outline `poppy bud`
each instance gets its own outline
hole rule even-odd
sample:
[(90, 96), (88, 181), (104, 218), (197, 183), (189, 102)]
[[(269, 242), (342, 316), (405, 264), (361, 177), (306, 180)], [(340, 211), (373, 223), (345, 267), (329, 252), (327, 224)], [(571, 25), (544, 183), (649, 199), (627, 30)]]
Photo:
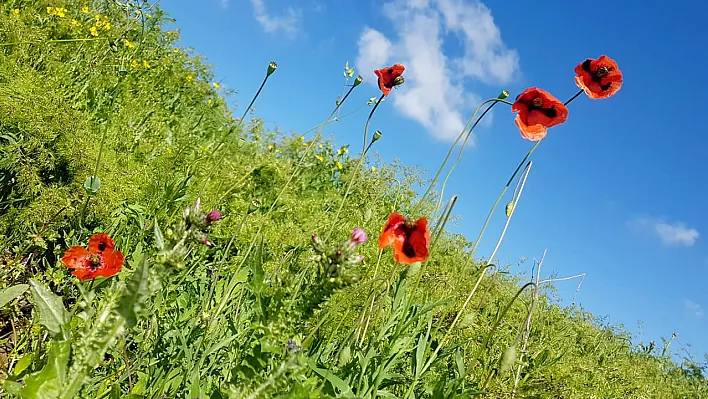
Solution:
[(277, 68), (277, 63), (275, 62), (270, 62), (268, 68), (267, 72), (267, 76), (270, 76)]
[(360, 228), (355, 228), (352, 233), (351, 237), (351, 241), (357, 244), (360, 244), (365, 242), (369, 239), (368, 238), (365, 232)]
[(498, 96), (497, 98), (501, 100), (506, 99), (510, 94), (507, 90), (503, 90)]
[(516, 360), (516, 346), (512, 345), (503, 352), (500, 362), (500, 373), (503, 373), (509, 370), (514, 364)]
[(217, 210), (213, 210), (208, 214), (206, 219), (208, 223), (212, 223), (220, 220), (221, 218), (221, 213)]
[(355, 87), (362, 83), (363, 79), (364, 78), (360, 75), (358, 75), (355, 80), (353, 84), (353, 87)]
[(382, 133), (378, 130), (377, 129), (373, 135), (372, 139), (372, 143), (378, 140), (382, 137)]
[(507, 217), (511, 217), (512, 214), (514, 210), (515, 204), (513, 200), (506, 205), (505, 212)]
[(395, 78), (393, 82), (393, 86), (403, 85), (401, 84), (403, 84), (405, 80), (402, 76), (399, 76)]

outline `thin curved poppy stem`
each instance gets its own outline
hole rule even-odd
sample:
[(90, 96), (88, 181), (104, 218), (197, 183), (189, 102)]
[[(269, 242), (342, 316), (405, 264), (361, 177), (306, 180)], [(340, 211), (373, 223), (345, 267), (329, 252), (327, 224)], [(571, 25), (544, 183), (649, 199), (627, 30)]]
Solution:
[[(210, 156), (211, 158), (217, 152), (235, 130), (242, 125), (245, 118), (263, 89), (265, 85), (272, 73), (269, 66), (269, 68), (259, 88), (244, 111), (240, 119), (223, 135), (221, 140), (214, 148)], [(223, 152), (221, 156), (217, 161), (215, 166), (211, 170), (201, 187), (199, 196), (202, 196), (204, 190), (216, 171), (220, 169), (220, 166), (228, 153)]]
[(365, 125), (363, 139), (364, 137), (364, 144), (362, 152), (354, 170), (354, 174), (350, 179), (339, 207), (333, 219), (332, 218), (333, 223), (330, 227), (329, 231), (327, 235), (327, 240), (331, 236), (332, 230), (338, 219), (349, 195), (352, 187), (359, 176), (360, 171), (368, 151), (377, 139), (374, 136), (367, 146), (368, 130), (374, 113), (377, 109), (379, 105), (383, 100), (385, 96), (382, 94), (373, 107), (368, 117)]
[(459, 135), (451, 147), (433, 179), (425, 192), (413, 208), (412, 213), (415, 213), (434, 187), (443, 169), (449, 160), (454, 149), (472, 124), (477, 114), (483, 105), (490, 102), (495, 102), (488, 108), (490, 108), (498, 102), (509, 103), (499, 98), (491, 98), (481, 103), (476, 109)]
[(584, 92), (581, 88), (576, 94), (563, 104), (567, 106), (569, 104)]
[(447, 183), (453, 171), (459, 162), (466, 147), (468, 141), (471, 136), (473, 131), (478, 124), (481, 120), (499, 101), (495, 101), (488, 106), (475, 122), (469, 130), (458, 153), (458, 156), (449, 170), (443, 182), (438, 202), (434, 211), (432, 215), (436, 215), (441, 205)]
[[(339, 109), (346, 100), (357, 85), (352, 85), (344, 97), (339, 101), (334, 109), (327, 118), (325, 123), (320, 127), (301, 157), (296, 166), (295, 169), (276, 197), (266, 213), (266, 217), (271, 213), (278, 201), (294, 178), (299, 172), (306, 157), (315, 144), (319, 140), (326, 125), (331, 121), (333, 116), (337, 113)], [(259, 230), (262, 228), (262, 225)]]

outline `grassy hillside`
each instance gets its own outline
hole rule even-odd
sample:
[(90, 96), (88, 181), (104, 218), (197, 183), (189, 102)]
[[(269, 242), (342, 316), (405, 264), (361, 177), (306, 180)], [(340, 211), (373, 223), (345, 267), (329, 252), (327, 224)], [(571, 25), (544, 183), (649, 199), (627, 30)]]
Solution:
[[(671, 338), (659, 345), (632, 347), (627, 331), (603, 324), (582, 309), (555, 306), (547, 283), (538, 289), (505, 270), (470, 260), (471, 242), (444, 231), (445, 218), (436, 219), (437, 193), (419, 201), (415, 189), (428, 187), (416, 168), (395, 164), (372, 164), (348, 147), (337, 148), (320, 136), (325, 123), (299, 136), (267, 131), (256, 117), (243, 124), (225, 105), (226, 94), (214, 82), (208, 64), (187, 49), (175, 47), (180, 32), (164, 28), (170, 19), (156, 6), (138, 1), (39, 1), (3, 0), (0, 9), (0, 396), (31, 398), (226, 398), (413, 397), (436, 398), (701, 398), (708, 397), (708, 385), (697, 362), (675, 364), (669, 359)], [(395, 264), (389, 248), (380, 252), (375, 242), (392, 210), (430, 218), (432, 241), (430, 258), (420, 265)], [(126, 259), (121, 271), (112, 277), (79, 281), (60, 260), (71, 246), (85, 247), (95, 233), (107, 233)], [(369, 240), (356, 246), (348, 242), (355, 227), (365, 230)], [(237, 114), (247, 116), (248, 93), (239, 93)], [(278, 73), (275, 65), (263, 65), (263, 74)], [(361, 90), (352, 73), (348, 80), (352, 90)], [(342, 115), (354, 107), (342, 100)]]

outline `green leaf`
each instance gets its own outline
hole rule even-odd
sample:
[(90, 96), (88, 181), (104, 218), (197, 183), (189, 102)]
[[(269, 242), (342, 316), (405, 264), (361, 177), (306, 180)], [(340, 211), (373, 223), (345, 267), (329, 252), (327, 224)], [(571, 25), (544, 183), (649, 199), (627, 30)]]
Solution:
[(142, 307), (143, 302), (148, 293), (149, 271), (147, 257), (143, 256), (140, 266), (134, 272), (127, 284), (124, 295), (122, 296), (117, 310), (120, 315), (125, 319), (127, 327), (130, 328), (137, 324), (137, 315)]
[(500, 370), (500, 374), (505, 372), (511, 369), (514, 364), (516, 360), (516, 346), (512, 345), (506, 349), (502, 355), (500, 363), (501, 363)]
[(156, 219), (155, 221), (154, 228), (154, 236), (156, 244), (158, 250), (162, 251), (165, 247), (164, 241), (164, 237), (161, 231), (158, 223)]
[(31, 364), (34, 359), (34, 352), (29, 352), (24, 355), (18, 360), (13, 369), (12, 372), (14, 376), (18, 376), (28, 368)]
[(309, 367), (316, 373), (327, 380), (333, 387), (339, 390), (342, 396), (344, 396), (352, 393), (351, 387), (344, 381), (329, 370), (316, 367), (312, 362), (308, 362)]
[(49, 399), (58, 398), (63, 391), (63, 385), (66, 379), (69, 358), (71, 346), (70, 341), (64, 340), (61, 341), (53, 340), (49, 352), (47, 362), (43, 368), (38, 372), (32, 374), (25, 379), (25, 385), (20, 392), (20, 398), (38, 398)]
[(0, 308), (4, 307), (5, 305), (21, 295), (30, 287), (26, 284), (19, 284), (17, 285), (11, 286), (1, 291), (0, 292)]
[(97, 176), (91, 176), (85, 180), (84, 184), (83, 184), (85, 189), (89, 195), (96, 195), (101, 186), (101, 182), (99, 177)]
[(39, 313), (40, 323), (47, 328), (47, 330), (53, 334), (59, 334), (62, 330), (63, 326), (67, 324), (69, 320), (69, 315), (64, 306), (60, 297), (53, 293), (36, 281), (31, 279), (30, 282), (30, 288), (34, 301), (36, 307)]

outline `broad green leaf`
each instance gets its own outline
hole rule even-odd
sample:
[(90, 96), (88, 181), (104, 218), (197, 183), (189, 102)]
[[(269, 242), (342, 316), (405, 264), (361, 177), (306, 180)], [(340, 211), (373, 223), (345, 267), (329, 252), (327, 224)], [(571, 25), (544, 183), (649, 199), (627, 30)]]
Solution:
[(34, 359), (34, 352), (29, 352), (24, 355), (18, 360), (13, 369), (12, 372), (14, 376), (18, 376), (27, 369), (27, 367), (31, 364)]
[(312, 362), (308, 362), (309, 367), (316, 373), (327, 380), (334, 387), (340, 391), (341, 395), (346, 395), (352, 393), (351, 387), (344, 381), (329, 370), (316, 367)]
[(1, 291), (0, 292), (0, 308), (4, 307), (5, 305), (21, 295), (30, 287), (26, 284), (19, 284), (17, 285), (11, 286)]
[(35, 280), (30, 280), (30, 288), (34, 301), (36, 307), (39, 313), (40, 323), (47, 328), (47, 330), (53, 334), (58, 334), (62, 331), (62, 327), (69, 321), (69, 315), (64, 306), (60, 297), (56, 295)]
[(66, 379), (69, 358), (71, 346), (69, 341), (61, 341), (53, 340), (49, 352), (47, 362), (43, 368), (38, 372), (32, 374), (25, 379), (25, 384), (20, 393), (21, 398), (53, 399), (59, 397), (63, 390), (63, 385)]
[(118, 313), (125, 319), (127, 328), (133, 327), (137, 322), (137, 315), (141, 308), (144, 300), (148, 293), (149, 271), (147, 257), (143, 256), (142, 260), (139, 267), (135, 271), (128, 282), (118, 308)]

